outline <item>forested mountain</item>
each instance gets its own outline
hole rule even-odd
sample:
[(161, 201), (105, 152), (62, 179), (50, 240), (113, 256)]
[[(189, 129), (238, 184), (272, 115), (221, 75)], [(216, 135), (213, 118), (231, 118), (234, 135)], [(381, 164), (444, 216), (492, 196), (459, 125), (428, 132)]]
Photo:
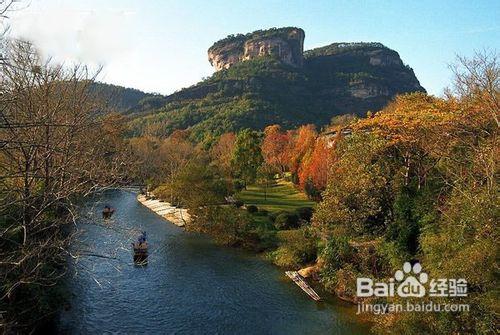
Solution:
[(147, 95), (125, 89), (126, 98), (118, 99), (119, 104), (125, 107), (124, 113), (148, 113), (136, 116), (131, 122), (131, 136), (146, 134), (164, 137), (179, 129), (188, 129), (194, 141), (210, 141), (222, 133), (246, 128), (261, 129), (270, 124), (280, 124), (286, 129), (309, 123), (321, 126), (327, 124), (333, 116), (347, 114), (366, 115), (366, 111), (376, 111), (381, 109), (397, 94), (424, 90), (420, 85), (411, 68), (403, 63), (398, 53), (379, 43), (336, 43), (323, 47), (303, 52), (303, 41), (305, 34), (301, 28), (289, 27), (230, 36), (214, 44), (208, 51), (209, 60), (217, 71), (210, 77), (190, 87), (181, 90), (167, 97)]
[(140, 113), (153, 110), (164, 106), (166, 101), (164, 96), (157, 94), (146, 93), (137, 89), (124, 87), (100, 82), (95, 82), (91, 84), (90, 89), (95, 91), (94, 92), (105, 101), (110, 108), (124, 114)]
[(166, 105), (145, 117), (137, 118), (132, 122), (133, 134), (138, 135), (145, 132), (163, 137), (178, 129), (189, 129), (194, 140), (210, 141), (213, 136), (247, 127), (261, 129), (268, 125), (277, 123), (288, 129), (306, 123), (313, 123), (320, 126), (328, 123), (333, 116), (349, 113), (364, 115), (369, 111), (381, 110), (396, 94), (417, 91), (425, 91), (420, 85), (411, 68), (403, 64), (398, 53), (379, 43), (337, 43), (302, 53), (304, 33), (301, 29), (292, 27), (253, 32), (246, 35), (229, 36), (213, 45), (208, 52), (210, 62), (218, 71), (209, 78), (195, 85), (168, 96)]

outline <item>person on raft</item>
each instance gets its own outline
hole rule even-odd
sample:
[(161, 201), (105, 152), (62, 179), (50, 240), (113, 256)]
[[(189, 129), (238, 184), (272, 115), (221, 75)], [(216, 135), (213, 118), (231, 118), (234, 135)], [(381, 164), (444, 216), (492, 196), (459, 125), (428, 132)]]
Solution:
[(146, 231), (143, 231), (141, 235), (140, 235), (138, 239), (139, 245), (142, 245), (142, 243), (146, 242), (147, 238), (147, 236)]

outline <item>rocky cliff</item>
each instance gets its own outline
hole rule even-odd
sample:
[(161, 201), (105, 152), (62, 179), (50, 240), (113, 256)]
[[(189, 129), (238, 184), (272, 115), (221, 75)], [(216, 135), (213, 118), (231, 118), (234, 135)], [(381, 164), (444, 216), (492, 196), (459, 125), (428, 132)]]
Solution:
[(261, 31), (257, 31), (244, 35), (231, 35), (226, 38), (215, 43), (208, 51), (208, 58), (210, 63), (217, 71), (228, 68), (238, 62), (250, 60), (265, 56), (269, 56), (274, 57), (286, 64), (298, 67), (303, 66), (303, 45), (305, 34), (302, 29), (293, 27), (272, 29)]

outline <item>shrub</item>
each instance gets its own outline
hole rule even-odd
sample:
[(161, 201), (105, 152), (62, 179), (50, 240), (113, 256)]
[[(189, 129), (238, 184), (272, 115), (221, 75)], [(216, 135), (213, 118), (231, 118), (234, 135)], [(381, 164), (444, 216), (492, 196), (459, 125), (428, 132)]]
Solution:
[(262, 251), (276, 248), (278, 243), (277, 235), (275, 230), (273, 226), (269, 227), (264, 226), (260, 228), (255, 230), (255, 231), (258, 236), (259, 241), (258, 245), (254, 247), (255, 252), (256, 251)]
[(250, 213), (254, 213), (258, 212), (258, 210), (257, 206), (253, 205), (248, 205), (247, 207), (247, 211)]
[(321, 191), (318, 189), (316, 187), (310, 178), (308, 178), (305, 183), (304, 186), (304, 191), (310, 200), (311, 199), (316, 200), (320, 200), (321, 198)]
[(295, 268), (302, 266), (302, 265), (315, 260), (317, 255), (317, 250), (316, 241), (313, 237), (309, 236), (304, 229), (280, 231), (277, 235), (280, 245), (278, 249), (270, 255), (271, 256), (275, 264), (282, 267)]
[(239, 208), (243, 206), (245, 204), (242, 202), (243, 201), (237, 200), (233, 203), (236, 208)]
[(237, 193), (245, 188), (245, 182), (243, 180), (239, 179), (234, 179), (233, 182), (233, 188)]
[(239, 210), (233, 207), (223, 206), (208, 206), (197, 208), (192, 210), (193, 214), (193, 220), (186, 225), (186, 229), (190, 231), (208, 234), (213, 237), (216, 243), (224, 245), (235, 246), (242, 246), (247, 240), (250, 243), (253, 238), (251, 230), (253, 221), (251, 215), (245, 211)]
[(300, 219), (304, 220), (308, 222), (311, 220), (313, 213), (313, 208), (311, 207), (301, 207), (296, 210), (296, 211)]
[(268, 216), (269, 214), (268, 210), (264, 209), (259, 209), (259, 215), (264, 216)]
[(344, 236), (340, 237), (332, 237), (328, 239), (325, 246), (322, 251), (321, 255), (324, 262), (324, 269), (332, 271), (336, 271), (346, 264), (351, 262), (353, 258), (354, 250), (349, 244), (349, 239)]
[(277, 216), (274, 222), (276, 228), (282, 230), (297, 228), (299, 227), (299, 217), (296, 213), (284, 212), (286, 213), (282, 213)]
[(270, 220), (274, 223), (276, 219), (280, 214), (287, 213), (287, 211), (281, 210), (279, 211), (273, 212), (269, 214), (269, 216)]

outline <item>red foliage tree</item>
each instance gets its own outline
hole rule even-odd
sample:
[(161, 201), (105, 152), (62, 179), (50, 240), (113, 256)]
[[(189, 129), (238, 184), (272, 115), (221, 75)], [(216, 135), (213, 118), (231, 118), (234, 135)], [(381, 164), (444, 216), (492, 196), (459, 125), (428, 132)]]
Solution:
[(314, 186), (319, 192), (325, 189), (327, 181), (328, 167), (328, 162), (329, 162), (331, 153), (324, 140), (320, 138), (317, 138), (314, 148), (310, 156), (303, 160), (299, 169), (299, 183), (302, 188), (304, 187), (307, 180), (310, 180)]
[(301, 163), (305, 159), (311, 154), (314, 149), (316, 139), (318, 135), (315, 129), (314, 125), (305, 125), (298, 128), (290, 156), (290, 171), (293, 173), (298, 173)]
[(286, 172), (289, 168), (291, 145), (291, 137), (289, 132), (282, 131), (280, 125), (272, 125), (265, 128), (264, 133), (264, 139), (262, 145), (262, 152), (266, 163), (282, 173)]

